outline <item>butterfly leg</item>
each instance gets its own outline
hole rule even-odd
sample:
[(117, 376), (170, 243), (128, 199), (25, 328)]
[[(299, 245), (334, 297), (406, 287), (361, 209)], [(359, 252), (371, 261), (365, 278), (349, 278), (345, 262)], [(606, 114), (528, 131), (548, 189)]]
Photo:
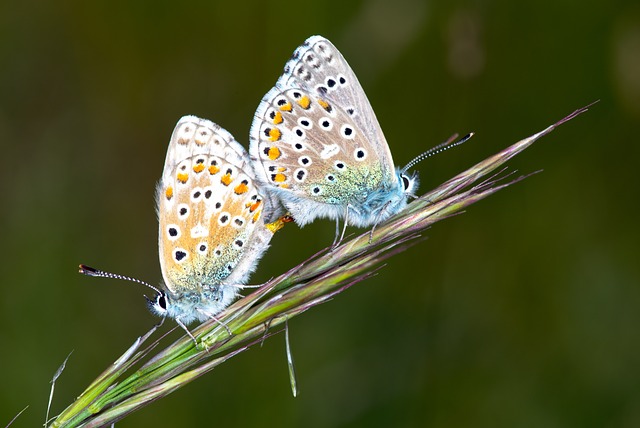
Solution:
[(339, 243), (340, 229), (339, 223), (339, 219), (336, 218), (336, 225), (334, 239), (331, 245), (331, 248), (335, 248)]
[(371, 244), (372, 242), (373, 234), (377, 225), (381, 222), (380, 221), (379, 219), (383, 216), (382, 215), (388, 207), (390, 205), (391, 201), (386, 202), (384, 205), (378, 213), (376, 217), (377, 217), (370, 231), (369, 235), (369, 239), (368, 243)]
[(184, 324), (177, 318), (175, 318), (176, 323), (182, 328), (193, 341), (196, 346), (198, 345), (196, 338), (195, 338)]
[(199, 312), (203, 314), (209, 318), (213, 320), (221, 326), (225, 328), (225, 329), (229, 335), (230, 336), (232, 336), (232, 333), (228, 326), (213, 315), (204, 311), (203, 311), (200, 309), (198, 309)]
[(369, 236), (368, 244), (370, 245), (372, 242), (373, 234), (376, 227), (377, 223), (374, 223), (370, 231)]
[(162, 326), (164, 323), (166, 319), (166, 317), (162, 317), (159, 323), (156, 324), (151, 328), (154, 329), (154, 330)]
[(347, 206), (344, 223), (340, 237), (340, 238), (337, 244), (338, 245), (341, 243), (344, 238), (346, 231), (347, 226), (348, 224), (348, 220), (349, 206)]
[(350, 206), (348, 204), (345, 210), (344, 222), (341, 233), (339, 230), (339, 219), (336, 219), (336, 233), (331, 248), (333, 249), (337, 247), (341, 243), (344, 238), (348, 224), (349, 210)]
[(250, 289), (255, 288), (255, 289), (263, 287), (265, 284), (273, 279), (273, 277), (266, 282), (261, 284), (253, 285), (232, 285), (240, 289)]

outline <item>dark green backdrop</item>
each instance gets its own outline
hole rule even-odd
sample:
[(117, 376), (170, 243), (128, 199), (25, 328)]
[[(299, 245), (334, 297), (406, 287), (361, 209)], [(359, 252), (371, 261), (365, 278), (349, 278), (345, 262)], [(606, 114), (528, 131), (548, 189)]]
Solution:
[[(638, 245), (638, 143), (640, 111), (640, 6), (635, 1), (454, 1), (426, 2), (410, 1), (302, 2), (266, 1), (250, 6), (243, 2), (3, 2), (0, 6), (0, 287), (0, 427), (28, 403), (30, 407), (13, 426), (36, 426), (43, 422), (51, 377), (68, 352), (75, 350), (56, 388), (53, 413), (65, 407), (96, 375), (157, 321), (146, 311), (141, 286), (79, 276), (76, 271), (80, 261), (158, 283), (157, 228), (153, 195), (173, 125), (184, 113), (216, 120), (246, 145), (252, 116), (262, 95), (274, 84), (292, 50), (313, 33), (331, 39), (353, 66), (376, 111), (398, 165), (455, 133), (477, 132), (472, 142), (419, 164), (424, 192), (466, 167), (596, 99), (602, 99), (593, 109), (545, 138), (509, 164), (522, 172), (545, 171), (430, 229), (428, 240), (391, 260), (378, 275), (290, 323), (301, 392), (296, 400), (290, 396), (282, 335), (243, 354), (187, 387), (121, 422), (117, 426), (446, 427), (640, 427), (640, 293)], [(318, 222), (302, 230), (290, 226), (278, 234), (252, 281), (256, 283), (279, 274), (331, 242), (334, 224)]]

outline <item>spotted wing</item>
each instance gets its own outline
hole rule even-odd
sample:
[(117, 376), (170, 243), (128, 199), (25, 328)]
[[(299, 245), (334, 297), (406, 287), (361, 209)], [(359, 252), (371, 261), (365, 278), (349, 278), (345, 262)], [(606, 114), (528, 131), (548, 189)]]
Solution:
[(395, 176), (388, 170), (383, 168), (365, 133), (347, 112), (327, 99), (301, 89), (280, 90), (277, 86), (265, 96), (258, 110), (258, 117), (254, 121), (251, 132), (251, 156), (259, 160), (254, 164), (258, 178), (282, 191), (289, 191), (298, 197), (310, 199), (316, 202), (335, 205), (357, 204), (363, 195), (380, 188)]
[(184, 116), (178, 122), (173, 132), (167, 151), (163, 173), (162, 180), (169, 180), (178, 163), (188, 158), (202, 154), (208, 155), (212, 154), (227, 160), (238, 168), (245, 169), (249, 161), (248, 153), (234, 138), (228, 131), (211, 121), (193, 116)]
[(283, 74), (279, 79), (276, 85), (282, 88), (300, 88), (325, 100), (347, 113), (367, 139), (372, 151), (375, 152), (383, 169), (391, 171), (391, 178), (395, 183), (394, 164), (389, 147), (373, 109), (364, 91), (355, 74), (345, 59), (336, 47), (328, 40), (320, 36), (311, 36), (300, 46), (295, 50), (290, 60), (286, 63)]
[(209, 287), (221, 284), (243, 284), (267, 246), (273, 233), (265, 226), (262, 216), (264, 198), (257, 187), (253, 171), (247, 161), (248, 155), (229, 133), (213, 123), (190, 116), (179, 120), (171, 140), (162, 178), (158, 186), (159, 242), (161, 268), (167, 288), (173, 293), (198, 292)]

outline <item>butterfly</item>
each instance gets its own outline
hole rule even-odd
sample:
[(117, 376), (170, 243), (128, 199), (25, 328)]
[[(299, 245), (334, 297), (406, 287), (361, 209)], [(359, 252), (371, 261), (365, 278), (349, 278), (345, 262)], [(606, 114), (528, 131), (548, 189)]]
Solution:
[(186, 325), (192, 322), (212, 319), (237, 298), (238, 294), (266, 250), (273, 235), (283, 225), (281, 220), (266, 224), (263, 213), (270, 210), (269, 201), (257, 181), (247, 152), (227, 131), (211, 121), (193, 116), (185, 116), (179, 120), (171, 137), (161, 178), (157, 186), (156, 194), (159, 223), (159, 256), (164, 285), (158, 288), (144, 282), (81, 265), (81, 272), (90, 275), (132, 280), (144, 284), (156, 291), (155, 299), (148, 299), (151, 311), (159, 316), (172, 318), (188, 332)]
[(257, 109), (250, 131), (250, 153), (258, 178), (292, 215), (296, 223), (303, 226), (319, 218), (336, 219), (336, 240), (339, 221), (358, 227), (374, 226), (402, 210), (418, 186), (417, 175), (395, 167), (389, 147), (373, 110), (356, 76), (342, 55), (330, 41), (320, 36), (312, 36), (296, 49), (274, 87), (264, 96)]

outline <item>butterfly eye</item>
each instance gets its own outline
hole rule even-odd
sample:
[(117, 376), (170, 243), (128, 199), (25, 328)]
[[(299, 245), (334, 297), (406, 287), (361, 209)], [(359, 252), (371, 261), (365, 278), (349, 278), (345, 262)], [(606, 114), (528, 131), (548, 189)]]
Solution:
[(408, 190), (411, 185), (411, 181), (409, 177), (403, 174), (402, 173), (401, 177), (403, 185), (403, 190), (406, 191)]
[(156, 304), (164, 311), (168, 310), (167, 309), (167, 301), (166, 296), (164, 292), (161, 293), (156, 296)]

